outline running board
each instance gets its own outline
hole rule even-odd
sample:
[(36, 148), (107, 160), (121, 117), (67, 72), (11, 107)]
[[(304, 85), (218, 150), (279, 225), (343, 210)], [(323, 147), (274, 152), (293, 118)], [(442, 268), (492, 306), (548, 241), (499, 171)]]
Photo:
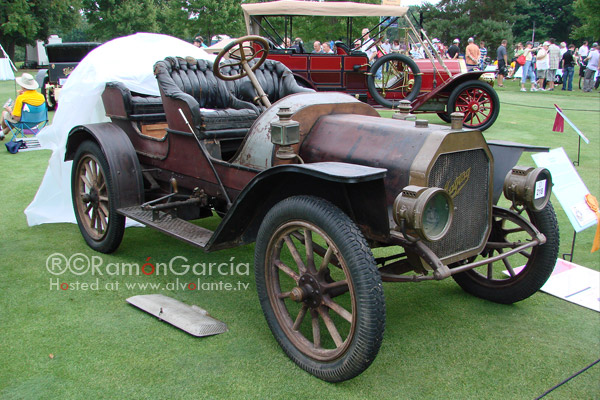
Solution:
[(118, 209), (118, 213), (181, 240), (198, 247), (204, 248), (212, 236), (214, 232), (205, 228), (198, 226), (180, 218), (174, 217), (167, 213), (154, 211), (145, 211), (139, 205), (131, 207)]

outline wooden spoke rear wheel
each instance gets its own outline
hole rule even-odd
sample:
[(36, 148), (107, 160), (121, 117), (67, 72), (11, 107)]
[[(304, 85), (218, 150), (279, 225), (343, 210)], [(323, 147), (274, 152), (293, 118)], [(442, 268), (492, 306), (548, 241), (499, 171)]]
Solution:
[(122, 215), (117, 214), (114, 204), (114, 188), (110, 176), (108, 163), (102, 151), (96, 143), (87, 140), (81, 144), (76, 153), (73, 164), (72, 175), (72, 197), (74, 209), (79, 228), (88, 245), (98, 252), (111, 253), (118, 247), (122, 239), (124, 231), (125, 219)]

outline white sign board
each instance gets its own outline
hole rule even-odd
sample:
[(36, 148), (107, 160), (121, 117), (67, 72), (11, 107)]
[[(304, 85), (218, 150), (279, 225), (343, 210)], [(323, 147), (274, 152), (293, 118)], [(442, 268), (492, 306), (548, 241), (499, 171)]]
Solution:
[[(566, 261), (562, 259), (558, 259), (551, 275), (547, 282), (539, 289), (544, 292), (575, 304), (600, 312), (600, 272)], [(519, 273), (523, 267), (514, 268), (515, 273)], [(503, 272), (508, 275), (508, 271)]]
[(546, 168), (552, 173), (553, 186), (552, 190), (563, 208), (576, 232), (580, 232), (588, 228), (596, 225), (597, 221), (595, 214), (586, 204), (585, 196), (589, 191), (575, 169), (563, 148), (558, 148), (546, 153), (538, 153), (531, 155), (537, 166)]

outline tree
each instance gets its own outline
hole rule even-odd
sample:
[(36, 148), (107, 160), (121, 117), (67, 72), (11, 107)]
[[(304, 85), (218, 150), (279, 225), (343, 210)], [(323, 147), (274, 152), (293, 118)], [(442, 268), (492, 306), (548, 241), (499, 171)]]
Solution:
[(600, 2), (597, 0), (576, 0), (574, 4), (574, 12), (581, 22), (581, 26), (575, 28), (571, 36), (573, 39), (593, 39), (597, 40), (600, 39), (600, 24), (598, 17), (600, 14)]
[(495, 0), (442, 0), (436, 5), (426, 4), (418, 10), (423, 13), (424, 27), (430, 38), (436, 37), (441, 39), (444, 43), (451, 43), (454, 38), (459, 38), (463, 44), (471, 36), (478, 41), (483, 40), (488, 44), (488, 48), (496, 48), (504, 38), (510, 42), (513, 40), (512, 27), (515, 18), (513, 11), (516, 0), (507, 0), (502, 2), (502, 6)]
[(0, 0), (0, 35), (2, 43), (10, 57), (14, 57), (15, 46), (22, 46), (32, 43), (36, 40), (45, 40), (54, 29), (70, 30), (78, 23), (80, 16), (78, 12), (80, 8), (80, 0)]
[(213, 35), (220, 34), (226, 34), (232, 36), (240, 36), (245, 32), (241, 6), (241, 0), (173, 0), (168, 2), (163, 19), (161, 22), (162, 32), (182, 38), (190, 38), (199, 34), (203, 36), (207, 45), (210, 43), (210, 39)]
[(83, 10), (89, 24), (91, 33), (95, 39), (103, 41), (118, 37), (140, 32), (159, 32), (159, 25), (157, 21), (157, 15), (162, 3), (154, 0), (83, 0)]
[(574, 14), (573, 5), (573, 0), (518, 0), (515, 6), (516, 16), (513, 31), (516, 40), (524, 42), (532, 39), (533, 28), (535, 23), (535, 41), (541, 42), (550, 38), (555, 38), (559, 42), (568, 40), (569, 34), (577, 20)]

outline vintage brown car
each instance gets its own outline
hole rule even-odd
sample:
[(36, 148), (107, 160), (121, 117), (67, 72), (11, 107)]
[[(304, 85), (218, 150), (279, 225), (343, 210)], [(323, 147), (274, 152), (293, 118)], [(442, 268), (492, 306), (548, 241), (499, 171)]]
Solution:
[[(124, 235), (126, 216), (210, 252), (256, 242), (254, 266), (259, 300), (272, 333), (288, 356), (303, 369), (325, 381), (343, 381), (357, 376), (373, 362), (382, 343), (385, 321), (383, 282), (412, 282), (453, 278), (469, 293), (500, 303), (513, 303), (531, 296), (544, 284), (554, 267), (559, 241), (555, 215), (550, 201), (551, 177), (546, 169), (514, 166), (523, 150), (537, 151), (545, 149), (510, 143), (486, 143), (481, 131), (462, 128), (462, 115), (457, 115), (452, 126), (428, 125), (426, 121), (382, 118), (371, 106), (343, 93), (320, 93), (298, 86), (289, 70), (278, 61), (266, 60), (268, 43), (261, 36), (239, 38), (219, 54), (215, 63), (191, 58), (170, 58), (157, 62), (154, 70), (161, 92), (161, 97), (141, 96), (118, 82), (107, 83), (102, 99), (111, 122), (76, 126), (70, 131), (65, 159), (72, 160), (72, 199), (79, 227), (88, 246), (105, 253), (116, 251)], [(215, 232), (190, 222), (218, 214), (222, 219)]]

